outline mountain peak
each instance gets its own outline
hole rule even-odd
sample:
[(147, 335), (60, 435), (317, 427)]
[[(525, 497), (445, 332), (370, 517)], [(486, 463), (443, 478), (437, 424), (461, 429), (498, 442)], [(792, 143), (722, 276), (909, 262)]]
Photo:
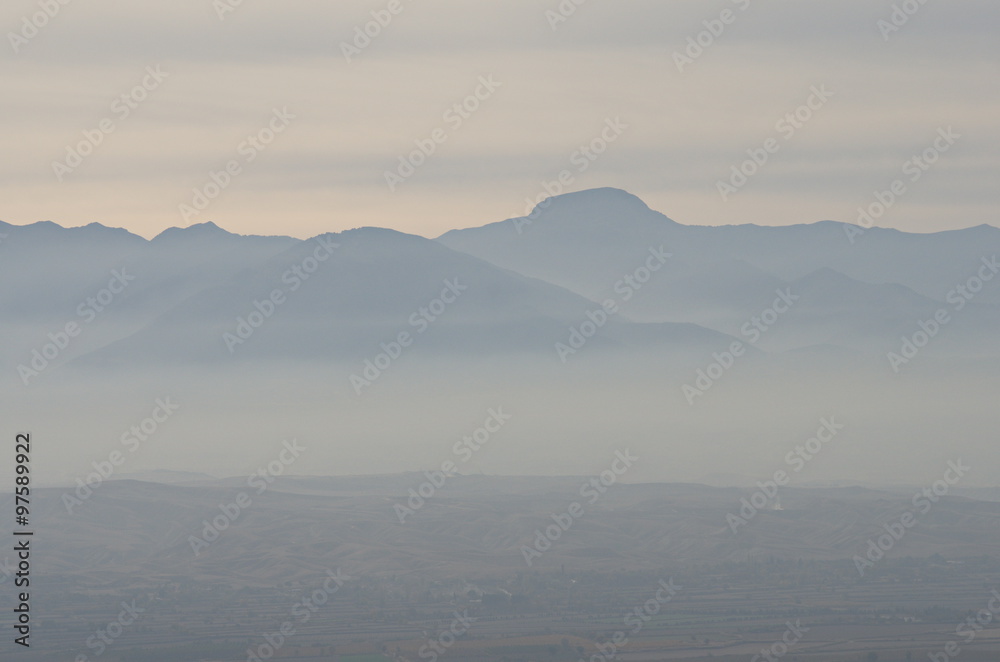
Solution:
[(155, 237), (152, 241), (187, 239), (199, 239), (229, 237), (239, 236), (222, 229), (213, 222), (205, 222), (188, 226), (183, 228), (179, 227), (172, 227), (165, 230)]
[(6, 233), (17, 233), (17, 237), (23, 237), (33, 240), (55, 242), (81, 240), (102, 242), (111, 239), (135, 243), (146, 242), (143, 238), (130, 232), (123, 228), (116, 228), (93, 222), (83, 226), (66, 227), (54, 222), (46, 220), (18, 226), (0, 222), (0, 232)]
[(536, 205), (530, 216), (535, 217), (543, 214), (562, 213), (595, 217), (610, 214), (637, 213), (647, 213), (652, 211), (639, 197), (624, 190), (610, 187), (602, 187), (557, 195), (547, 198)]

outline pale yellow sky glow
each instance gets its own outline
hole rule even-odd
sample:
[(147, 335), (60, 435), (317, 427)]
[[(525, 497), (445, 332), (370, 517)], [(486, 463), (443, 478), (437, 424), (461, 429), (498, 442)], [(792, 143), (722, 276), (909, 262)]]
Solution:
[[(0, 220), (17, 225), (47, 220), (70, 226), (99, 222), (150, 237), (169, 227), (210, 220), (233, 232), (306, 236), (360, 226), (383, 226), (426, 236), (521, 215), (564, 168), (573, 174), (566, 191), (609, 185), (627, 189), (675, 220), (690, 224), (793, 224), (827, 219), (850, 221), (898, 177), (907, 189), (877, 224), (921, 233), (998, 222), (996, 217), (1000, 155), (997, 28), (1000, 6), (970, 1), (928, 3), (891, 33), (878, 23), (891, 18), (893, 2), (672, 2), (589, 0), (552, 28), (559, 1), (408, 2), (349, 63), (340, 46), (391, 2), (246, 1), (220, 18), (213, 0), (183, 0), (165, 5), (104, 0), (68, 3), (36, 30), (38, 2), (7, 1), (0, 17), (5, 36), (0, 71), (4, 84)], [(770, 138), (779, 146), (737, 192), (724, 201), (717, 185)], [(908, 159), (933, 146), (939, 128), (961, 135), (916, 179), (902, 173)], [(681, 72), (674, 58), (726, 9), (731, 20)], [(384, 174), (428, 139), (434, 151), (392, 192)], [(784, 116), (808, 101), (814, 85), (833, 93), (790, 135), (777, 127)], [(626, 128), (584, 169), (577, 150), (599, 136), (609, 119)], [(203, 209), (185, 215), (182, 205), (196, 206), (194, 189), (209, 193), (231, 160), (237, 172)], [(273, 141), (258, 148), (246, 139), (266, 128), (280, 109)], [(449, 110), (479, 90), (474, 111)], [(486, 90), (480, 77), (500, 84)]]

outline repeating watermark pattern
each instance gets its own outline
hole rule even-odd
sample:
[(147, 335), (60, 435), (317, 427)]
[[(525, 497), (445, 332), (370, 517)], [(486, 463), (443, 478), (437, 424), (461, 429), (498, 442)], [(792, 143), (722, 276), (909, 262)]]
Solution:
[(355, 27), (353, 31), (353, 39), (349, 42), (341, 40), (340, 49), (347, 62), (350, 63), (372, 44), (406, 7), (401, 0), (390, 0), (383, 9), (370, 11), (371, 20)]
[[(574, 501), (562, 512), (550, 515), (554, 523), (536, 531), (532, 545), (521, 545), (521, 551), (526, 564), (531, 567), (535, 559), (539, 558), (572, 527), (577, 520), (585, 515), (586, 509), (580, 501)], [(615, 459), (608, 469), (591, 478), (580, 487), (579, 494), (593, 507), (602, 497), (640, 458), (631, 454), (630, 450), (623, 451), (615, 451)]]
[(961, 639), (961, 643), (957, 640), (950, 640), (943, 646), (943, 650), (935, 652), (929, 652), (928, 656), (931, 662), (949, 662), (960, 655), (963, 645), (967, 646), (973, 642), (982, 631), (992, 624), (1000, 610), (1000, 591), (994, 589), (991, 593), (991, 597), (986, 607), (969, 616), (955, 628), (955, 635)]
[(281, 276), (281, 281), (288, 289), (276, 288), (265, 298), (261, 300), (255, 299), (251, 304), (253, 309), (247, 314), (236, 318), (236, 325), (234, 329), (223, 333), (222, 338), (230, 354), (235, 354), (236, 348), (247, 342), (264, 323), (275, 315), (279, 307), (287, 301), (287, 294), (296, 291), (318, 271), (319, 267), (331, 257), (340, 244), (332, 240), (331, 235), (323, 235), (313, 238), (316, 246), (311, 255), (306, 255), (300, 262), (289, 267)]
[(329, 602), (331, 597), (339, 591), (351, 577), (342, 574), (340, 567), (336, 571), (326, 570), (326, 576), (321, 586), (303, 596), (291, 609), (287, 617), (275, 631), (263, 634), (264, 643), (260, 643), (256, 648), (248, 647), (246, 651), (247, 655), (247, 662), (262, 662), (275, 657), (278, 653), (298, 632), (298, 628), (310, 621), (315, 613)]
[[(769, 480), (756, 482), (757, 489), (748, 497), (741, 497), (739, 513), (730, 512), (725, 516), (732, 533), (737, 534), (739, 527), (747, 525), (762, 509), (776, 509), (779, 504), (779, 488), (786, 486), (791, 482), (791, 475), (786, 469), (779, 469), (774, 472)], [(815, 434), (786, 454), (784, 458), (785, 465), (795, 473), (802, 471), (838, 433), (845, 425), (836, 422), (834, 415), (822, 418)]]
[(892, 5), (892, 10), (888, 18), (881, 18), (876, 22), (876, 26), (882, 36), (884, 41), (888, 42), (891, 35), (901, 30), (910, 20), (929, 0), (904, 0), (901, 3)]
[[(782, 144), (777, 137), (768, 137), (760, 146), (747, 149), (746, 153), (749, 158), (736, 165), (731, 166), (728, 180), (717, 180), (716, 187), (723, 201), (728, 201), (731, 196), (739, 192), (769, 161), (772, 156), (781, 150)], [(836, 93), (827, 89), (825, 83), (818, 86), (810, 86), (810, 93), (805, 102), (786, 114), (776, 122), (774, 130), (784, 142), (790, 141)]]
[(58, 182), (63, 182), (66, 176), (72, 173), (89, 158), (119, 126), (116, 122), (124, 121), (150, 97), (171, 74), (162, 71), (160, 65), (146, 67), (145, 74), (139, 83), (126, 92), (116, 97), (109, 107), (112, 116), (102, 118), (94, 128), (82, 130), (83, 139), (76, 143), (65, 146), (66, 155), (64, 159), (52, 162), (53, 172)]
[(76, 655), (75, 662), (87, 662), (104, 654), (124, 633), (127, 627), (135, 623), (146, 610), (146, 608), (138, 607), (134, 598), (131, 603), (121, 602), (121, 610), (116, 618), (87, 638), (85, 644), (88, 649), (95, 651), (92, 657), (86, 654)]
[(907, 159), (900, 167), (903, 177), (894, 179), (886, 189), (873, 191), (875, 200), (866, 206), (858, 207), (856, 224), (845, 223), (843, 228), (851, 245), (890, 210), (909, 190), (909, 186), (917, 182), (940, 160), (941, 156), (950, 150), (962, 136), (949, 126), (937, 128), (937, 136), (929, 147)]
[(413, 140), (416, 149), (408, 153), (398, 156), (398, 164), (394, 170), (384, 170), (384, 177), (390, 192), (394, 193), (400, 185), (410, 178), (436, 153), (438, 148), (446, 142), (452, 134), (460, 129), (482, 106), (483, 102), (491, 98), (504, 83), (493, 80), (493, 74), (479, 76), (477, 86), (473, 92), (451, 106), (443, 113), (442, 118), (447, 126), (434, 129), (427, 136)]
[(1000, 264), (995, 256), (983, 257), (976, 273), (965, 281), (951, 289), (944, 298), (951, 308), (939, 308), (930, 319), (917, 321), (917, 330), (901, 337), (901, 343), (898, 351), (890, 351), (886, 355), (893, 372), (898, 374), (902, 368), (915, 358), (953, 319), (952, 314), (958, 313), (982, 291), (987, 283), (991, 282), (1000, 271)]
[[(68, 514), (72, 515), (75, 508), (83, 505), (104, 482), (112, 477), (118, 468), (125, 464), (129, 456), (116, 449), (109, 453), (105, 459), (92, 462), (94, 470), (84, 478), (76, 477), (76, 489), (72, 492), (63, 492), (62, 501)], [(156, 398), (151, 414), (124, 432), (119, 437), (120, 444), (127, 449), (129, 454), (135, 453), (141, 445), (155, 434), (161, 425), (167, 421), (180, 407), (167, 396), (163, 398)]]
[(293, 120), (298, 118), (285, 107), (272, 109), (272, 115), (265, 126), (253, 134), (249, 135), (235, 147), (239, 158), (230, 159), (218, 170), (209, 170), (208, 181), (192, 190), (192, 196), (189, 203), (181, 203), (178, 208), (180, 214), (185, 223), (189, 223), (207, 209), (233, 182), (238, 176), (245, 172), (244, 167), (257, 159), (259, 155), (271, 146), (278, 136), (285, 132)]
[(649, 621), (660, 613), (664, 605), (668, 604), (682, 588), (674, 584), (672, 578), (658, 581), (658, 588), (653, 597), (642, 604), (628, 611), (623, 620), (626, 629), (615, 631), (605, 642), (596, 644), (597, 651), (588, 658), (580, 658), (579, 662), (610, 662), (617, 659), (618, 653), (627, 646), (630, 638), (638, 635)]
[[(746, 354), (746, 347), (742, 341), (737, 340), (730, 343), (729, 349), (719, 353), (714, 351), (712, 355), (713, 361), (705, 368), (699, 368), (693, 385), (685, 383), (681, 388), (689, 406), (693, 406), (696, 398), (704, 396), (735, 364), (736, 360)], [(781, 316), (788, 312), (801, 297), (793, 294), (790, 288), (776, 290), (777, 297), (770, 306), (762, 311), (760, 315), (754, 316), (740, 327), (740, 333), (752, 344), (757, 343), (763, 335), (775, 325)]]
[(80, 336), (86, 325), (91, 323), (121, 295), (135, 277), (124, 268), (112, 271), (107, 286), (99, 290), (92, 296), (87, 297), (76, 307), (76, 314), (82, 321), (72, 320), (66, 323), (60, 330), (46, 334), (49, 341), (31, 351), (31, 358), (25, 363), (18, 364), (17, 373), (26, 387), (32, 379), (37, 377), (68, 348), (74, 339)]
[(883, 525), (884, 533), (869, 540), (864, 556), (856, 553), (852, 559), (859, 574), (862, 578), (868, 569), (872, 568), (905, 537), (906, 533), (919, 522), (919, 517), (927, 515), (940, 500), (950, 492), (950, 488), (960, 482), (972, 468), (963, 464), (961, 458), (947, 462), (948, 466), (941, 479), (935, 481), (930, 487), (926, 487), (915, 493), (911, 500), (913, 508), (906, 511), (892, 522)]
[(531, 226), (541, 213), (551, 205), (552, 198), (566, 192), (573, 184), (578, 176), (587, 171), (630, 126), (622, 121), (620, 117), (606, 119), (603, 127), (598, 135), (589, 141), (581, 145), (570, 154), (568, 159), (572, 168), (562, 169), (553, 180), (542, 180), (541, 190), (534, 199), (526, 198), (525, 216), (514, 220), (514, 227), (518, 235), (523, 233), (526, 226)]
[(452, 613), (454, 617), (450, 625), (434, 638), (428, 638), (427, 642), (418, 651), (418, 656), (423, 660), (431, 662), (437, 662), (439, 656), (444, 655), (456, 642), (460, 638), (466, 635), (471, 627), (479, 618), (469, 617), (467, 609), (460, 612), (456, 611)]
[(580, 7), (588, 2), (588, 0), (560, 0), (555, 9), (547, 9), (544, 15), (552, 31), (555, 32), (561, 24), (565, 23), (573, 16), (574, 16)]
[[(215, 542), (219, 539), (222, 533), (236, 523), (253, 504), (253, 497), (246, 491), (240, 491), (231, 502), (218, 504), (219, 513), (210, 520), (203, 520), (202, 525), (201, 536), (189, 535), (188, 541), (195, 556), (199, 556)], [(283, 441), (283, 447), (275, 459), (248, 476), (247, 485), (255, 490), (255, 495), (260, 496), (265, 492), (278, 476), (282, 475), (288, 467), (292, 465), (306, 449), (295, 438), (290, 441)]]
[[(560, 341), (555, 343), (555, 351), (561, 362), (565, 363), (585, 346), (589, 339), (595, 336), (598, 330), (604, 327), (612, 316), (620, 313), (620, 304), (618, 300), (610, 298), (603, 301), (599, 309), (586, 311), (587, 319), (576, 325), (570, 326), (568, 336), (565, 342)], [(614, 292), (619, 295), (621, 303), (628, 302), (666, 263), (673, 254), (665, 252), (664, 246), (658, 248), (650, 247), (644, 263), (617, 281), (614, 286)]]
[[(724, 8), (716, 18), (706, 19), (701, 22), (705, 29), (693, 35), (687, 37), (685, 50), (673, 52), (673, 59), (678, 71), (682, 73), (716, 43), (717, 39), (721, 37), (729, 26), (736, 22), (738, 15), (731, 8)], [(731, 0), (742, 11), (746, 11), (750, 6), (752, 0)]]
[[(360, 395), (364, 388), (372, 386), (402, 355), (404, 350), (412, 345), (416, 337), (407, 331), (400, 331), (393, 341), (380, 343), (381, 351), (371, 359), (366, 359), (360, 374), (352, 373), (348, 379), (356, 395)], [(462, 285), (457, 277), (444, 280), (444, 287), (438, 296), (409, 316), (408, 322), (411, 327), (415, 328), (417, 336), (427, 331), (434, 322), (441, 318), (448, 308), (455, 303), (468, 286)]]
[(238, 9), (244, 5), (245, 0), (213, 0), (212, 5), (220, 22), (225, 20), (228, 15), (233, 13)]
[(7, 36), (15, 54), (18, 55), (23, 47), (40, 34), (43, 29), (54, 19), (59, 15), (64, 7), (70, 4), (73, 0), (38, 0), (39, 11), (22, 17), (20, 29), (16, 32), (10, 31)]
[(427, 480), (408, 490), (408, 498), (404, 505), (400, 503), (394, 504), (394, 511), (400, 523), (404, 524), (407, 518), (422, 508), (446, 483), (457, 471), (459, 467), (467, 462), (499, 432), (512, 415), (504, 412), (502, 407), (489, 408), (485, 422), (470, 434), (455, 443), (451, 450), (458, 461), (449, 459), (442, 463), (439, 470), (423, 472)]

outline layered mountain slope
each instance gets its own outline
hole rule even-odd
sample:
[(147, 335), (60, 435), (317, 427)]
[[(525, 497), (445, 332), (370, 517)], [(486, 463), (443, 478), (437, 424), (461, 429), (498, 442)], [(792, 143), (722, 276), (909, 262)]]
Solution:
[[(635, 196), (616, 189), (598, 189), (554, 197), (540, 204), (530, 216), (447, 233), (437, 241), (498, 265), (553, 282), (596, 301), (612, 295), (622, 277), (647, 277), (638, 295), (623, 308), (634, 320), (692, 322), (732, 334), (769, 306), (777, 290), (791, 288), (801, 302), (780, 324), (784, 332), (772, 334), (770, 347), (778, 350), (828, 342), (879, 353), (941, 308), (961, 318), (955, 340), (937, 345), (937, 352), (947, 347), (972, 355), (998, 355), (994, 329), (1000, 310), (1000, 265), (1000, 230), (988, 226), (924, 235), (872, 228), (848, 238), (845, 224), (830, 222), (784, 227), (747, 225), (712, 227), (681, 225), (650, 209)], [(666, 265), (653, 274), (642, 274), (645, 256), (652, 246), (672, 254)], [(776, 336), (785, 336), (786, 342), (776, 343)]]

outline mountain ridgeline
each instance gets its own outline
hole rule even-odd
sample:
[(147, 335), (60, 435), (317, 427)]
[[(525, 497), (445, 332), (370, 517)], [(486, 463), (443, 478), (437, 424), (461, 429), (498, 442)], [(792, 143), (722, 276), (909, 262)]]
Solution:
[[(837, 444), (868, 455), (863, 471), (874, 482), (892, 465), (902, 480), (919, 481), (958, 450), (971, 458), (986, 445), (988, 394), (995, 391), (1000, 354), (1000, 288), (996, 284), (1000, 230), (989, 225), (927, 235), (852, 226), (830, 221), (786, 227), (681, 225), (621, 189), (596, 189), (549, 198), (528, 215), (429, 239), (386, 229), (361, 228), (305, 239), (234, 235), (210, 223), (170, 229), (151, 240), (99, 224), (66, 229), (48, 221), (20, 227), (0, 223), (0, 278), (16, 285), (0, 291), (2, 390), (6, 401), (30, 411), (57, 404), (64, 414), (42, 428), (68, 444), (51, 458), (66, 476), (74, 475), (154, 398), (169, 393), (185, 405), (157, 436), (155, 454), (134, 458), (135, 469), (201, 470), (186, 459), (198, 447), (220, 474), (240, 472), (231, 449), (262, 456), (284, 436), (295, 433), (314, 442), (313, 460), (300, 473), (386, 473), (439, 465), (452, 439), (498, 402), (516, 413), (503, 441), (482, 452), (466, 470), (524, 474), (585, 473), (600, 466), (602, 454), (629, 443), (648, 457), (635, 480), (696, 480), (708, 474), (770, 472), (785, 447), (831, 413), (849, 422)], [(834, 480), (854, 473), (849, 451), (839, 447), (807, 470), (810, 480)], [(103, 424), (90, 425), (94, 393), (102, 393)], [(967, 437), (951, 438), (958, 419)], [(933, 452), (905, 453), (915, 443)]]

